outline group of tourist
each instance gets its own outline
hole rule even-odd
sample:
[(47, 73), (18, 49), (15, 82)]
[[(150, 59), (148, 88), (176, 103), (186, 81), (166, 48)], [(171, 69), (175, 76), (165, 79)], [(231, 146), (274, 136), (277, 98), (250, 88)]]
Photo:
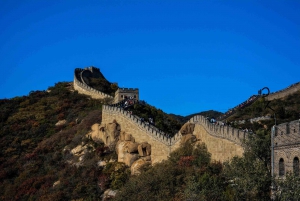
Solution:
[(145, 123), (146, 125), (151, 124), (149, 125), (154, 125), (154, 121), (153, 118), (149, 117), (147, 122), (144, 118), (140, 118), (140, 121)]
[[(146, 105), (146, 102), (144, 101), (139, 101), (133, 98), (134, 97), (128, 97), (130, 98), (125, 97), (125, 99), (120, 102), (115, 104), (111, 104), (110, 106), (117, 107), (124, 109), (128, 109), (126, 110), (129, 114), (133, 115), (133, 113), (130, 109), (129, 111), (128, 108), (136, 103), (144, 105)], [(146, 121), (144, 118), (139, 118), (141, 122), (142, 122), (146, 125), (150, 127), (154, 130), (156, 130), (156, 131), (164, 136), (169, 139), (170, 137), (171, 139), (171, 135), (165, 133), (159, 129), (155, 127), (155, 122), (153, 117), (149, 117)]]
[(132, 97), (127, 98), (126, 96), (125, 99), (121, 101), (120, 102), (115, 104), (111, 104), (110, 106), (117, 107), (125, 109), (133, 105), (138, 101)]
[(251, 104), (256, 100), (258, 96), (257, 95), (253, 95), (245, 101), (233, 108), (228, 110), (227, 112), (219, 117), (217, 118), (219, 119), (223, 119), (233, 114), (237, 109), (241, 109)]
[[(231, 127), (231, 123), (224, 122), (222, 121), (218, 121), (213, 117), (211, 118), (207, 116), (206, 119), (212, 124), (213, 124), (221, 126), (227, 126)], [(251, 129), (239, 127), (239, 130), (250, 133), (254, 132), (251, 130)]]
[(284, 89), (274, 92), (270, 93), (271, 94), (278, 93), (286, 90), (296, 85), (300, 84), (300, 82), (296, 82), (298, 83), (295, 83), (291, 85)]
[(147, 122), (144, 118), (140, 118), (141, 122), (142, 122), (146, 125), (147, 125), (153, 129), (153, 130), (157, 130), (156, 131), (164, 136), (169, 139), (170, 137), (171, 139), (171, 135), (169, 134), (164, 133), (163, 131), (156, 127), (155, 126), (154, 119), (151, 117), (149, 117)]

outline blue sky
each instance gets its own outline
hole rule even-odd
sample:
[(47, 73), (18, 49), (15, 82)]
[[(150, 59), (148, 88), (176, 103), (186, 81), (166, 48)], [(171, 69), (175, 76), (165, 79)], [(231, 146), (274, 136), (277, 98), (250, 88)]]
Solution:
[(262, 88), (266, 86), (273, 92), (300, 81), (300, 1), (240, 1), (236, 0), (224, 1), (209, 0), (191, 1), (158, 1), (154, 0), (118, 1), (111, 0), (83, 1), (72, 0), (58, 1), (28, 0), (12, 1), (0, 0), (0, 67), (2, 72), (0, 86), (0, 98), (9, 98), (26, 95), (32, 90), (44, 90), (60, 81), (73, 81), (73, 70), (78, 67), (97, 66), (109, 81), (118, 83), (120, 87), (140, 88), (140, 98), (165, 112), (186, 115), (212, 109), (224, 112), (242, 102)]

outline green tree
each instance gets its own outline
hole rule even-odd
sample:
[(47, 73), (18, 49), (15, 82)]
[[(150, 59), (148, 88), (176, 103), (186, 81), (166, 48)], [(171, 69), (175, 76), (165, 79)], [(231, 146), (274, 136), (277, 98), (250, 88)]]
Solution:
[(270, 200), (270, 187), (271, 183), (270, 164), (270, 134), (260, 129), (256, 135), (250, 135), (248, 139), (244, 142), (245, 148), (243, 157), (235, 157), (229, 162), (225, 163), (224, 174), (227, 179), (227, 181), (230, 185), (230, 190), (233, 194), (232, 199), (235, 200)]
[(300, 176), (298, 176), (294, 174), (287, 174), (286, 179), (284, 180), (282, 180), (277, 183), (278, 189), (276, 197), (276, 200), (284, 201), (291, 200), (300, 200)]
[(211, 158), (204, 144), (196, 145), (186, 143), (170, 154), (169, 159), (160, 163), (155, 165), (138, 176), (131, 177), (117, 195), (114, 200), (163, 200), (169, 201), (170, 200), (226, 200), (224, 191), (227, 185), (224, 179), (221, 175), (222, 170), (222, 166), (220, 163), (210, 162)]

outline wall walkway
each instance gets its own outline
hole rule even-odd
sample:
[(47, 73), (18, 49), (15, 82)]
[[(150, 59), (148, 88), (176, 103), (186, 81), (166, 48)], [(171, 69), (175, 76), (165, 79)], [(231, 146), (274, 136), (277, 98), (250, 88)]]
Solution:
[(104, 105), (102, 109), (102, 124), (106, 124), (111, 123), (114, 119), (120, 124), (121, 130), (132, 135), (137, 143), (148, 142), (151, 146), (151, 157), (152, 163), (156, 163), (166, 159), (173, 150), (177, 149), (180, 145), (181, 134), (177, 133), (174, 137), (168, 138), (164, 133), (159, 131), (153, 127), (144, 123), (139, 118), (120, 108)]
[[(160, 131), (156, 128), (154, 126), (148, 125), (141, 121), (139, 117), (131, 114), (121, 108), (105, 105), (102, 107), (102, 124), (107, 124), (115, 120), (120, 124), (121, 130), (132, 135), (138, 143), (147, 142), (151, 145), (151, 152), (152, 164), (167, 159), (171, 151), (173, 151), (179, 147), (182, 136), (179, 131), (173, 138), (168, 138), (166, 134)], [(214, 160), (223, 162), (235, 156), (242, 156), (243, 153), (242, 140), (247, 137), (248, 133), (231, 127), (212, 124), (202, 116), (198, 115), (190, 119), (189, 122), (195, 124), (195, 129), (193, 134), (201, 141), (207, 145), (208, 150), (212, 155), (212, 159)]]
[(266, 97), (266, 100), (270, 101), (275, 99), (279, 99), (285, 97), (294, 93), (300, 90), (300, 82), (293, 84), (282, 90), (272, 93), (268, 94), (270, 95)]
[(242, 144), (243, 140), (245, 140), (250, 133), (234, 128), (227, 126), (213, 124), (208, 121), (204, 116), (197, 115), (190, 119), (189, 123), (194, 123), (195, 125), (194, 133), (195, 137), (205, 143), (209, 152), (212, 154), (212, 160), (223, 162), (232, 158), (235, 156), (243, 156), (244, 150)]
[(89, 70), (86, 69), (76, 68), (74, 74), (74, 89), (78, 91), (78, 93), (87, 95), (93, 97), (91, 98), (100, 99), (109, 98), (113, 99), (113, 97), (109, 95), (95, 89), (87, 85), (82, 77), (82, 73)]

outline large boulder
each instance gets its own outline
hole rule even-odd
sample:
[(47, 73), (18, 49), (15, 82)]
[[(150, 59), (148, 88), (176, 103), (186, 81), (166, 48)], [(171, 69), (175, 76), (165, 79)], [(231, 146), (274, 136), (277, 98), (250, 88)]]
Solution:
[(67, 121), (65, 120), (61, 120), (59, 121), (54, 125), (56, 126), (60, 126), (65, 125)]
[(115, 145), (119, 138), (120, 132), (120, 126), (115, 120), (111, 123), (105, 124), (96, 124), (92, 125), (91, 130), (92, 130), (89, 134), (94, 141), (103, 141), (106, 146), (110, 146)]
[(130, 141), (135, 142), (135, 141), (134, 137), (130, 134), (125, 133), (124, 140), (126, 141)]
[(124, 158), (124, 163), (128, 166), (130, 167), (139, 157), (139, 156), (140, 155), (136, 154), (125, 153)]
[(181, 139), (181, 144), (190, 143), (196, 142), (197, 140), (196, 136), (191, 134), (186, 134), (188, 135), (183, 135)]
[(93, 124), (91, 128), (92, 131), (89, 134), (94, 141), (103, 141), (103, 134), (105, 126), (106, 125), (101, 125), (97, 123), (95, 124)]
[(148, 142), (144, 142), (138, 145), (138, 151), (139, 155), (143, 157), (146, 156), (150, 156), (151, 154), (151, 146)]
[(78, 146), (72, 149), (71, 152), (72, 154), (76, 156), (80, 156), (84, 155), (87, 149), (87, 148), (86, 144), (85, 146), (79, 145)]
[(124, 162), (125, 153), (127, 153), (125, 150), (126, 145), (130, 142), (122, 141), (121, 142), (119, 141), (116, 146), (116, 152), (118, 156), (118, 162)]
[(195, 124), (191, 123), (187, 122), (189, 123), (185, 123), (180, 130), (180, 132), (182, 135), (193, 134), (195, 126)]
[(115, 121), (117, 120), (113, 120), (113, 122), (112, 123), (108, 123), (106, 127), (107, 134), (111, 139), (111, 141), (113, 141), (117, 140), (118, 136), (119, 138), (120, 130), (120, 125)]
[(146, 166), (147, 165), (151, 165), (151, 160), (146, 160), (149, 158), (147, 157), (144, 158), (146, 159), (142, 158), (137, 160), (132, 164), (130, 169), (131, 171), (131, 175), (137, 175), (141, 174), (141, 172), (142, 168)]
[(137, 143), (133, 143), (135, 142), (128, 141), (125, 147), (125, 151), (129, 153), (137, 153), (138, 152), (138, 148), (139, 144)]
[(111, 199), (115, 197), (117, 193), (117, 191), (115, 190), (108, 189), (103, 193), (102, 197), (102, 201), (110, 200)]
[(121, 131), (119, 139), (119, 141), (125, 141), (125, 135), (126, 135), (125, 131)]

